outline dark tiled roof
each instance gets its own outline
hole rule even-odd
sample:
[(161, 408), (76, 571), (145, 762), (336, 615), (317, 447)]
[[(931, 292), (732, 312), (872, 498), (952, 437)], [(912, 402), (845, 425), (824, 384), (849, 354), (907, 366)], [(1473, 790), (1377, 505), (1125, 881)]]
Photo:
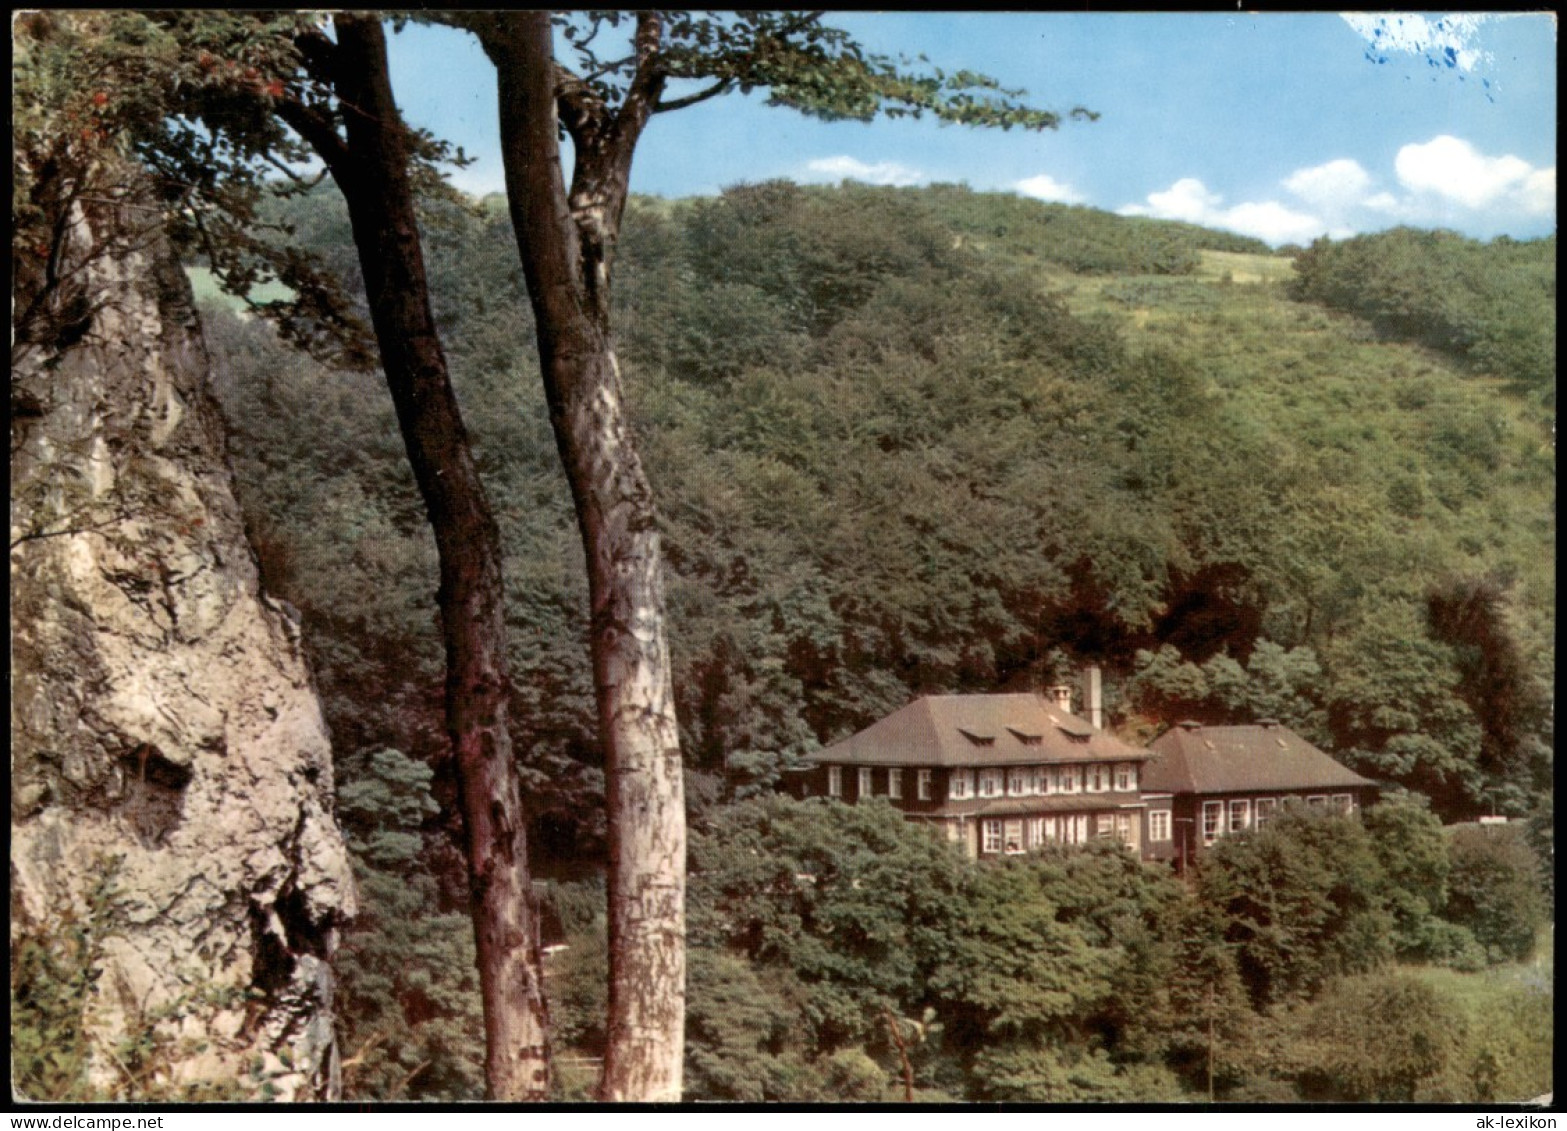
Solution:
[(1143, 790), (1206, 794), (1256, 791), (1367, 787), (1377, 784), (1348, 769), (1286, 727), (1276, 724), (1233, 726), (1202, 726), (1184, 723), (1168, 730), (1149, 745), (1154, 756), (1142, 774)]
[(1144, 760), (1149, 752), (1131, 746), (1063, 710), (1041, 695), (1019, 694), (925, 696), (914, 701), (849, 738), (807, 756), (812, 762), (841, 764), (961, 767)]

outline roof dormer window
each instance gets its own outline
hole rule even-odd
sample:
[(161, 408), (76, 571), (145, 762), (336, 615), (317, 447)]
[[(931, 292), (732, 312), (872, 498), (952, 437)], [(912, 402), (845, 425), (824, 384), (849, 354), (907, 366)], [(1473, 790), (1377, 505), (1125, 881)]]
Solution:
[(1043, 737), (1041, 734), (1025, 732), (1014, 727), (1008, 727), (1009, 732), (1017, 738), (1023, 745), (1030, 746), (1038, 746), (1042, 744)]
[(972, 731), (962, 728), (958, 728), (960, 733), (974, 745), (984, 747), (993, 746), (995, 739), (993, 735), (989, 735)]
[(1089, 724), (1070, 716), (1052, 717), (1056, 727), (1064, 734), (1074, 741), (1086, 742), (1094, 733), (1094, 728)]

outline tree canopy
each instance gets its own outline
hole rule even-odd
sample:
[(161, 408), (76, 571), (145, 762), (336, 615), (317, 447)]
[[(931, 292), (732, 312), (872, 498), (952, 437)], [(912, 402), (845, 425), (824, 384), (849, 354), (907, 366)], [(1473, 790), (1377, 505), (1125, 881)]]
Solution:
[[(1194, 274), (1148, 304), (1137, 328), (1107, 282), (1048, 262), (1025, 271), (1000, 245), (952, 247), (944, 189), (805, 188), (774, 182), (688, 203), (632, 199), (621, 244), (616, 314), (631, 406), (662, 507), (679, 719), (690, 768), (724, 795), (763, 786), (787, 758), (862, 727), (921, 692), (1030, 687), (1090, 658), (1106, 665), (1111, 714), (1127, 723), (1189, 716), (1220, 724), (1276, 716), (1370, 776), (1419, 789), (1447, 816), (1488, 810), (1494, 796), (1527, 813), (1548, 761), (1549, 717), (1530, 706), (1552, 678), (1551, 461), (1532, 413), (1407, 347), (1357, 338), (1354, 324), (1266, 289)], [(552, 444), (515, 333), (531, 325), (500, 212), (439, 206), (427, 236), (435, 305), (508, 547), (522, 748), (540, 769), (538, 813), (561, 836), (594, 823), (563, 797), (593, 784), (598, 756), (585, 663), (566, 646), (586, 629)], [(410, 504), (375, 442), (335, 457), (332, 436), (384, 430), (355, 400), (353, 381), (279, 358), (263, 363), (261, 330), (234, 326), (235, 379), (222, 382), (241, 434), (242, 487), (284, 492), (275, 505), (253, 494), (260, 528), (289, 530), (262, 557), (289, 572), (288, 555), (333, 563), (284, 588), (359, 663), (427, 651), (415, 569), (426, 550), (408, 536)], [(354, 542), (315, 538), (305, 491), (331, 512), (378, 516)], [(282, 204), (299, 229), (332, 239), (331, 201), (314, 195)], [(317, 410), (285, 435), (262, 393)], [(1448, 440), (1478, 424), (1492, 437), (1478, 458)], [(1478, 616), (1489, 634), (1455, 646), (1452, 626)], [(1029, 205), (1060, 227), (1084, 211)], [(387, 716), (388, 698), (343, 709)], [(413, 736), (388, 732), (376, 740), (410, 750)], [(404, 664), (392, 684), (414, 691)], [(1079, 238), (1114, 227), (1096, 218)]]

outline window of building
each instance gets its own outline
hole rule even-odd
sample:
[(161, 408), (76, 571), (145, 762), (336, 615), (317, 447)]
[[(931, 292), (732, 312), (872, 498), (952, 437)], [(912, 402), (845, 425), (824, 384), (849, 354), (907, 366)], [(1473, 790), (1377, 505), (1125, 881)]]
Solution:
[(872, 769), (868, 767), (862, 767), (858, 769), (857, 786), (857, 797), (864, 798), (873, 796)]
[(1277, 806), (1277, 798), (1258, 798), (1255, 803), (1254, 823), (1259, 829), (1273, 819)]
[(1340, 814), (1347, 815), (1351, 813), (1353, 808), (1353, 799), (1351, 794), (1338, 794), (1331, 797), (1331, 807), (1333, 811)]
[(1045, 822), (1046, 818), (1040, 817), (1028, 818), (1028, 843), (1030, 848), (1037, 848), (1042, 846), (1046, 843)]
[(1217, 801), (1203, 802), (1202, 824), (1204, 845), (1211, 845), (1222, 832), (1222, 826), (1224, 806), (1222, 802)]
[(1114, 832), (1114, 814), (1097, 814), (1096, 823), (1096, 838), (1110, 838)]
[(917, 799), (922, 800), (931, 800), (932, 794), (932, 771), (928, 769), (919, 769), (917, 773), (916, 783), (917, 791)]
[(1023, 831), (1023, 821), (1018, 819), (1004, 821), (1004, 850), (1007, 855), (1019, 855), (1024, 852)]
[(902, 768), (888, 768), (887, 773), (887, 794), (889, 798), (902, 799)]
[(967, 799), (973, 795), (973, 773), (969, 770), (958, 770), (951, 773), (949, 781), (949, 797), (953, 800)]
[(830, 765), (828, 769), (828, 797), (842, 797), (842, 766)]
[(1062, 769), (1060, 773), (1060, 791), (1067, 793), (1076, 793), (1081, 791), (1082, 781), (1082, 766), (1070, 766)]
[(986, 819), (981, 823), (982, 839), (982, 851), (989, 854), (998, 853), (1002, 850), (1002, 842), (1003, 832), (1002, 821), (995, 819)]
[(1306, 803), (1309, 808), (1326, 808), (1329, 799), (1324, 795), (1307, 796)]
[(1137, 786), (1137, 768), (1135, 764), (1121, 764), (1116, 767), (1115, 774), (1115, 789), (1122, 792), (1135, 790)]
[(1242, 831), (1250, 827), (1251, 805), (1249, 798), (1229, 801), (1229, 831), (1233, 833)]
[(1059, 788), (1059, 770), (1054, 767), (1041, 767), (1039, 771), (1041, 782), (1041, 793), (1045, 795), (1051, 795), (1057, 792)]
[(999, 769), (980, 769), (978, 779), (978, 792), (980, 797), (1000, 797), (1003, 792), (1003, 772)]
[(1151, 810), (1148, 815), (1149, 827), (1149, 840), (1156, 842), (1167, 842), (1171, 840), (1171, 810)]
[(1103, 792), (1109, 790), (1111, 778), (1111, 768), (1107, 765), (1096, 764), (1087, 768), (1087, 788), (1089, 792)]
[(1031, 792), (1031, 782), (1032, 774), (1028, 769), (1018, 768), (1008, 771), (1008, 793), (1012, 796), (1025, 796)]
[(1134, 843), (1133, 832), (1132, 814), (1123, 812), (1115, 814), (1115, 825), (1116, 837), (1121, 843), (1130, 845)]

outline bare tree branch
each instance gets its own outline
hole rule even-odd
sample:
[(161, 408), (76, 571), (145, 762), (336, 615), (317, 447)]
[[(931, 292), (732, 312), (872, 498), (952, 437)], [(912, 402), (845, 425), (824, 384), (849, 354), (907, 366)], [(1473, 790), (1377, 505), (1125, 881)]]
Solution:
[(718, 81), (701, 91), (669, 101), (658, 101), (653, 107), (653, 113), (659, 113), (683, 109), (725, 93), (733, 87), (735, 80), (726, 78)]
[(9, 548), (13, 550), (27, 542), (62, 536), (68, 536), (95, 532), (129, 520), (134, 516), (128, 513), (120, 513), (99, 522), (78, 526), (69, 526), (61, 529), (30, 531), (22, 534), (10, 541)]
[(347, 174), (350, 153), (347, 144), (337, 130), (335, 124), (327, 116), (295, 99), (283, 99), (276, 102), (276, 112), (294, 131), (317, 151), (334, 174), (341, 168)]

